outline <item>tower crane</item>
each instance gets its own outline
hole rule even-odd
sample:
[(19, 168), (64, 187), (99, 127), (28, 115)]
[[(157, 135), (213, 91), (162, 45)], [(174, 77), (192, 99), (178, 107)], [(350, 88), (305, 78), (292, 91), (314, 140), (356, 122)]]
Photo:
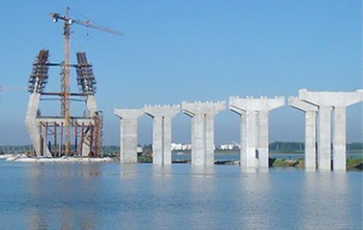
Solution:
[(68, 156), (70, 155), (70, 146), (71, 148), (70, 142), (71, 130), (70, 107), (70, 37), (71, 33), (70, 28), (72, 24), (76, 24), (84, 26), (106, 32), (118, 35), (124, 35), (121, 32), (104, 27), (94, 24), (89, 21), (82, 21), (75, 19), (69, 17), (69, 7), (66, 7), (65, 16), (57, 13), (50, 13), (50, 15), (53, 19), (53, 22), (57, 22), (59, 19), (64, 21), (63, 31), (64, 43), (64, 61), (62, 64), (61, 89), (61, 113), (65, 120), (65, 155)]
[(7, 90), (5, 91), (23, 90), (25, 90), (28, 88), (26, 87), (5, 87), (1, 85), (0, 86), (0, 92)]

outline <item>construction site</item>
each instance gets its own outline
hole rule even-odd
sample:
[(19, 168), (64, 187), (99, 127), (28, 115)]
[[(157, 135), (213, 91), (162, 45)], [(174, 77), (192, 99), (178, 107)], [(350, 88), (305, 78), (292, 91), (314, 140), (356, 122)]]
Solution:
[[(64, 60), (57, 62), (51, 62), (49, 59), (49, 50), (44, 49), (40, 50), (32, 66), (32, 71), (29, 77), (28, 84), (28, 90), (30, 94), (25, 120), (25, 124), (31, 140), (33, 149), (30, 155), (40, 157), (56, 157), (67, 156), (90, 157), (98, 157), (102, 155), (103, 130), (103, 120), (102, 111), (98, 110), (95, 96), (97, 83), (94, 75), (92, 65), (87, 61), (86, 52), (77, 52), (76, 57), (77, 63), (70, 63), (70, 45), (71, 25), (76, 24), (88, 27), (105, 32), (122, 35), (122, 33), (84, 21), (70, 18), (67, 7), (65, 15), (54, 13), (49, 14), (55, 23), (59, 20), (64, 22), (63, 28), (64, 48)], [(60, 90), (53, 92), (46, 90), (48, 81), (53, 81), (59, 78), (49, 76), (49, 68), (60, 68)], [(42, 115), (42, 109), (39, 102), (47, 100), (60, 104), (59, 112), (51, 115)], [(82, 116), (71, 114), (71, 102), (78, 102), (82, 103), (84, 107)], [(78, 92), (71, 92), (71, 73), (76, 72), (76, 80), (78, 87)]]

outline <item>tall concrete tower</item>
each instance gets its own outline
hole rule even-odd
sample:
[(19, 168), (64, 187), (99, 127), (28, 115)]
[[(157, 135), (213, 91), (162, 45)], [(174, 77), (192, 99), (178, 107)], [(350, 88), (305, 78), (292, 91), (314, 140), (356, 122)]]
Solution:
[(69, 65), (76, 68), (77, 77), (77, 81), (79, 88), (79, 92), (75, 93), (70, 93), (70, 100), (74, 100), (84, 102), (85, 109), (83, 114), (79, 116), (70, 116), (70, 124), (71, 136), (73, 139), (70, 144), (70, 152), (66, 154), (64, 142), (65, 132), (64, 133), (65, 121), (65, 117), (62, 111), (58, 114), (47, 116), (42, 115), (41, 109), (39, 108), (40, 100), (62, 101), (62, 92), (46, 92), (45, 87), (48, 81), (48, 71), (50, 66), (61, 66), (61, 74), (64, 69), (63, 63), (52, 63), (48, 62), (49, 50), (41, 50), (34, 63), (32, 72), (29, 78), (29, 82), (28, 90), (30, 94), (25, 120), (25, 124), (34, 148), (34, 156), (56, 157), (64, 155), (87, 156), (96, 156), (101, 154), (102, 144), (102, 112), (98, 111), (95, 98), (96, 88), (96, 81), (93, 74), (92, 65), (87, 62), (86, 54), (82, 52), (77, 53), (77, 64)]

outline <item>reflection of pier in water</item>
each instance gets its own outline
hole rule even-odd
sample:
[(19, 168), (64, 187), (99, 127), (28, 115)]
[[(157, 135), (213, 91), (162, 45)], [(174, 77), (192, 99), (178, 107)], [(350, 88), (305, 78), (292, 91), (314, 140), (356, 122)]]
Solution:
[[(32, 229), (47, 229), (51, 227), (57, 229), (95, 229), (95, 224), (97, 221), (97, 214), (94, 209), (89, 208), (95, 199), (102, 195), (103, 188), (99, 179), (94, 180), (101, 175), (100, 164), (88, 164), (85, 172), (80, 174), (76, 168), (84, 165), (70, 164), (55, 165), (54, 167), (48, 167), (51, 165), (33, 165), (29, 169), (27, 181), (30, 195), (29, 202), (28, 222), (27, 226), (31, 226)], [(81, 203), (77, 200), (82, 193), (82, 199), (86, 203)], [(58, 166), (58, 170), (53, 168)]]

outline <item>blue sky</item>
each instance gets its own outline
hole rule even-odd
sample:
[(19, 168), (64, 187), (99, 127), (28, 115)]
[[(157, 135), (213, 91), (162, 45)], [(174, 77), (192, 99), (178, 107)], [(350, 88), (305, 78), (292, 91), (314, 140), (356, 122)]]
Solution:
[[(1, 24), (0, 61), (0, 85), (7, 87), (26, 87), (31, 65), (40, 49), (49, 49), (51, 62), (61, 62), (63, 53), (62, 23), (52, 23), (49, 12), (64, 13), (65, 7), (69, 5), (71, 16), (80, 20), (90, 20), (94, 23), (124, 32), (125, 36), (121, 37), (76, 25), (72, 26), (71, 57), (75, 63), (75, 52), (84, 50), (93, 66), (98, 85), (97, 101), (99, 109), (104, 112), (105, 123), (104, 132), (104, 144), (119, 144), (119, 119), (113, 115), (114, 108), (140, 108), (148, 104), (179, 104), (183, 101), (211, 101), (228, 100), (228, 96), (286, 96), (297, 96), (298, 90), (304, 88), (314, 91), (353, 91), (362, 88), (362, 6), (360, 0), (340, 1), (307, 0), (285, 1), (258, 0), (254, 1), (237, 0), (233, 1), (154, 1), (150, 0), (120, 1), (20, 1), (3, 0), (0, 5)], [(24, 118), (29, 95), (26, 90), (0, 92), (0, 144), (30, 144), (24, 124)], [(286, 106), (270, 112), (270, 141), (304, 141), (304, 113)], [(226, 109), (216, 117), (215, 128), (216, 143), (239, 141), (239, 117)], [(362, 104), (350, 106), (347, 112), (347, 137), (349, 142), (362, 140)], [(190, 118), (181, 113), (173, 119), (173, 141), (188, 143), (190, 139)], [(151, 119), (145, 115), (139, 121), (139, 143), (144, 144), (151, 143)], [(51, 68), (47, 91), (59, 90), (59, 68)], [(44, 112), (58, 112), (59, 104), (41, 103)], [(74, 105), (73, 113), (80, 113), (81, 109)], [(72, 71), (73, 83), (76, 71)], [(78, 90), (74, 83), (73, 91)]]

